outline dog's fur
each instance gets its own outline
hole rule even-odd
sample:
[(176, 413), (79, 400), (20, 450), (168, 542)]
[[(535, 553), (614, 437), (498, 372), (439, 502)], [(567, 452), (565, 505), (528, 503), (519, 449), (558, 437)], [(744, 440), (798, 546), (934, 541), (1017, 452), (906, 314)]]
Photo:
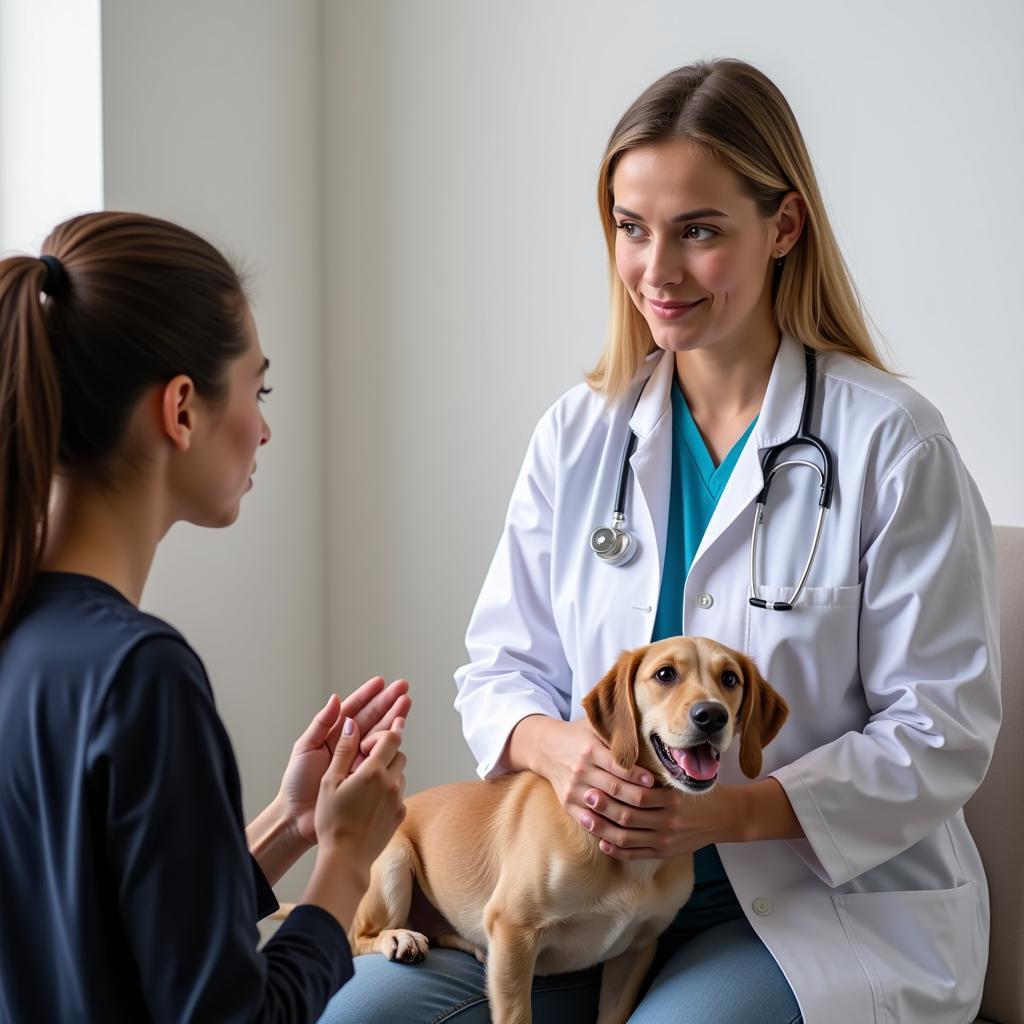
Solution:
[[(486, 966), (492, 1019), (499, 1024), (529, 1024), (531, 977), (582, 969), (604, 961), (598, 1024), (626, 1022), (655, 952), (657, 938), (690, 896), (693, 882), (692, 856), (621, 861), (600, 852), (597, 838), (566, 814), (548, 781), (527, 771), (490, 780), (439, 786), (408, 798), (406, 819), (373, 866), (370, 887), (359, 906), (349, 938), (354, 954), (381, 952), (390, 959), (411, 962), (424, 958), (429, 943), (475, 954)], [(700, 783), (685, 774), (668, 750), (696, 747), (709, 739), (717, 756), (739, 736), (741, 769), (751, 779), (761, 774), (762, 748), (778, 733), (787, 715), (786, 705), (746, 656), (704, 638), (676, 637), (626, 652), (583, 701), (588, 720), (623, 767), (644, 766), (660, 784), (694, 794), (711, 789), (714, 779)], [(719, 732), (706, 736), (690, 719), (690, 708), (708, 701), (723, 707), (728, 719)]]

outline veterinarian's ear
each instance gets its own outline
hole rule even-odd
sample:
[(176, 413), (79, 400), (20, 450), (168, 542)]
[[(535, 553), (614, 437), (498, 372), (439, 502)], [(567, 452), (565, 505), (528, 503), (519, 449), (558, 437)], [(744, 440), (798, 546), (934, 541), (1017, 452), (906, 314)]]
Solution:
[(740, 711), (740, 768), (747, 777), (753, 779), (758, 777), (762, 768), (762, 749), (777, 735), (788, 715), (788, 707), (784, 700), (767, 682), (759, 672), (751, 659), (741, 655), (740, 661), (744, 677), (744, 690)]
[(633, 690), (635, 675), (643, 656), (643, 648), (622, 652), (616, 664), (583, 699), (582, 704), (591, 725), (595, 731), (609, 746), (616, 762), (623, 768), (632, 768), (639, 758), (638, 713)]

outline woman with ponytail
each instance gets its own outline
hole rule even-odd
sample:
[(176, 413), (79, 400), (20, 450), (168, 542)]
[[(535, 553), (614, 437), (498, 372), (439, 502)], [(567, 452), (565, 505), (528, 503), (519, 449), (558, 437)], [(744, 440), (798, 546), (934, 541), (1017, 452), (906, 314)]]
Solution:
[[(410, 705), (407, 682), (373, 678), (343, 702), (333, 695), (295, 744), (277, 798), (245, 829), (237, 767), (202, 664), (176, 629), (137, 608), (157, 546), (174, 521), (221, 527), (233, 523), (251, 480), (256, 450), (271, 438), (260, 408), (267, 365), (240, 278), (215, 247), (175, 224), (136, 214), (96, 213), (70, 219), (49, 234), (41, 256), (0, 260), (0, 812), (5, 827), (0, 832), (0, 1021), (312, 1021), (353, 971), (345, 931), (368, 881), (370, 865), (404, 815), (401, 730)], [(277, 908), (270, 886), (314, 843), (318, 856), (301, 904), (259, 953), (256, 920)]]

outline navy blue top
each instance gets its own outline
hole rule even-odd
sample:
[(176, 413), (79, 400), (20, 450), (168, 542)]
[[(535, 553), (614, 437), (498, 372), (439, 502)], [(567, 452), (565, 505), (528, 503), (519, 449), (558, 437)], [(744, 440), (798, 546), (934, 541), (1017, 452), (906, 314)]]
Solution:
[[(698, 548), (726, 484), (756, 421), (756, 416), (717, 468), (693, 417), (676, 378), (672, 387), (673, 446), (669, 520), (661, 586), (651, 642), (680, 634), (683, 628), (682, 613), (685, 582)], [(693, 893), (675, 922), (675, 926), (701, 929), (743, 915), (714, 844), (696, 850), (694, 857), (695, 879)]]
[(0, 1002), (0, 1022), (80, 1021), (312, 1022), (354, 970), (345, 932), (331, 914), (310, 904), (298, 907), (259, 953), (256, 921), (278, 907), (272, 891), (246, 846), (238, 769), (202, 663), (180, 634), (166, 623), (137, 609), (113, 588), (87, 575), (43, 573), (20, 619), (0, 645)]

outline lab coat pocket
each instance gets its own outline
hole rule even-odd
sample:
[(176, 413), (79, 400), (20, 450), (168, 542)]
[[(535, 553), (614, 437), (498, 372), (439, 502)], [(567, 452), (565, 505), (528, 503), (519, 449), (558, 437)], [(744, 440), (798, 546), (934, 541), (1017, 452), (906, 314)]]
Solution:
[(959, 1024), (978, 1008), (984, 974), (984, 954), (977, 882), (971, 881), (954, 889), (844, 894), (831, 897), (850, 943), (872, 986), (877, 1024), (902, 1024), (906, 1022), (933, 1022), (937, 1024)]
[[(838, 688), (851, 689), (860, 685), (857, 673), (861, 585), (829, 587), (806, 587), (791, 610), (781, 611), (748, 606), (746, 648), (770, 683), (794, 706), (825, 707), (835, 703)], [(759, 586), (757, 595), (768, 601), (782, 601), (792, 597), (793, 587)], [(819, 744), (834, 737), (823, 735), (811, 737)]]

